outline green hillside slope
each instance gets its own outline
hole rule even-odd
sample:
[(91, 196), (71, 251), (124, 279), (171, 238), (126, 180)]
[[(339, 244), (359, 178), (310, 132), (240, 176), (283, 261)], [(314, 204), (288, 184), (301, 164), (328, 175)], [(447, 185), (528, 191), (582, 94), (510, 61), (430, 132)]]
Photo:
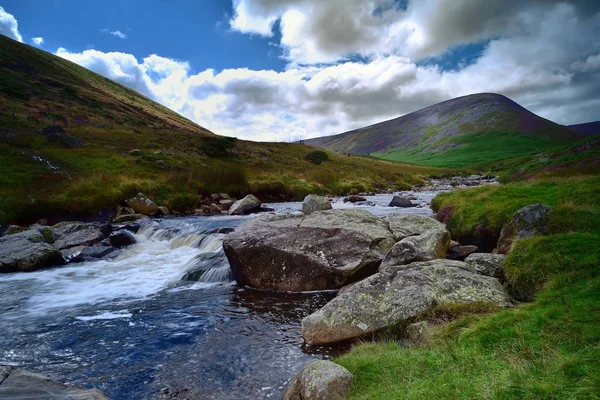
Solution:
[[(441, 172), (434, 169), (339, 155), (330, 153), (328, 161), (316, 165), (304, 159), (314, 148), (299, 144), (269, 143), (254, 143), (216, 135), (176, 113), (127, 88), (66, 60), (0, 35), (0, 166), (0, 223), (69, 214), (85, 215), (113, 207), (121, 200), (141, 190), (159, 202), (179, 211), (191, 210), (200, 203), (200, 194), (224, 192), (237, 196), (252, 192), (266, 200), (299, 198), (310, 192), (344, 193), (395, 187), (404, 187), (419, 181), (422, 175)], [(41, 134), (39, 130), (52, 125), (61, 125), (66, 133)]]
[(501, 159), (531, 154), (577, 141), (583, 137), (582, 133), (576, 132), (535, 115), (504, 96), (486, 93), (466, 96), (446, 101), (398, 118), (338, 135), (307, 140), (308, 144), (343, 153), (360, 154), (371, 154), (377, 157), (398, 161), (415, 162), (425, 165), (449, 167), (486, 167)]

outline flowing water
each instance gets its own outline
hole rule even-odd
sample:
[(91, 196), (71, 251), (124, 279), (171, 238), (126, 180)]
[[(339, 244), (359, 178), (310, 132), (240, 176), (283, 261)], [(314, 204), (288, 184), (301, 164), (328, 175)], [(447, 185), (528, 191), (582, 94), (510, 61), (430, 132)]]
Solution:
[[(303, 344), (300, 332), (300, 320), (322, 306), (336, 294), (329, 292), (292, 294), (264, 292), (241, 288), (232, 283), (230, 269), (222, 248), (223, 233), (211, 233), (220, 228), (234, 228), (253, 216), (238, 217), (218, 216), (173, 218), (154, 221), (136, 234), (137, 243), (110, 260), (76, 264), (36, 272), (0, 275), (0, 363), (19, 366), (70, 384), (101, 389), (112, 399), (195, 398), (224, 399), (279, 399), (292, 376), (314, 357), (324, 358), (344, 350), (336, 346), (306, 348)], [(396, 212), (431, 214), (430, 208), (399, 209), (387, 207), (392, 195), (367, 196), (371, 205), (351, 205), (336, 201), (333, 208), (364, 208), (380, 216)], [(279, 213), (298, 212), (302, 203), (268, 204)], [(417, 201), (429, 202), (435, 192), (416, 193)]]

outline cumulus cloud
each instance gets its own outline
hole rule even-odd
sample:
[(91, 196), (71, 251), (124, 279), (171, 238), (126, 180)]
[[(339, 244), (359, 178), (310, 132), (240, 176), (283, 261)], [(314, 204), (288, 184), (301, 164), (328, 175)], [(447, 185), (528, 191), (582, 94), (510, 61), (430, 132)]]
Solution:
[(3, 7), (0, 6), (0, 34), (9, 37), (23, 43), (22, 35), (18, 32), (18, 23), (15, 17), (11, 14), (5, 11)]
[(35, 37), (31, 39), (31, 43), (38, 47), (42, 47), (44, 43), (44, 41), (43, 37)]
[(108, 29), (105, 28), (100, 30), (103, 34), (104, 33), (117, 37), (121, 39), (126, 39), (127, 37), (127, 35), (119, 30), (111, 31)]
[[(74, 53), (59, 48), (58, 54), (141, 92), (217, 133), (255, 140), (286, 141), (338, 133), (405, 114), (450, 98), (480, 92), (494, 92), (504, 94), (542, 116), (563, 124), (577, 123), (600, 119), (600, 81), (598, 74), (600, 54), (600, 15), (592, 5), (585, 9), (586, 4), (543, 1), (526, 7), (510, 1), (506, 3), (510, 11), (483, 14), (490, 22), (482, 25), (479, 21), (468, 27), (430, 27), (423, 4), (433, 7), (429, 14), (434, 22), (439, 3), (433, 0), (410, 3), (406, 9), (394, 8), (385, 0), (362, 1), (344, 0), (348, 8), (355, 7), (352, 20), (339, 19), (348, 26), (348, 37), (336, 38), (334, 23), (327, 23), (324, 12), (320, 17), (321, 33), (312, 36), (323, 42), (297, 47), (296, 60), (331, 60), (331, 64), (309, 64), (291, 61), (285, 71), (239, 69), (209, 70), (193, 73), (188, 63), (154, 55), (139, 60), (130, 54), (90, 50)], [(232, 23), (237, 30), (269, 36), (277, 19), (294, 7), (299, 16), (291, 21), (283, 18), (280, 25), (285, 32), (286, 24), (301, 24), (330, 1), (295, 0), (238, 0)], [(368, 34), (364, 37), (361, 30), (372, 18), (389, 18), (403, 14), (402, 21), (413, 24), (414, 46), (405, 51), (391, 52), (378, 50), (381, 43)], [(417, 54), (432, 54), (438, 51), (451, 52), (451, 44), (480, 40), (491, 35), (479, 57), (468, 65), (448, 70), (438, 65), (435, 58), (423, 62)], [(336, 60), (348, 50), (356, 54), (361, 46), (371, 49), (364, 53), (365, 57)], [(458, 10), (446, 9), (452, 24), (466, 23)], [(454, 7), (474, 7), (481, 2), (457, 0)], [(509, 22), (505, 19), (507, 15), (519, 17)], [(295, 42), (284, 34), (281, 41)], [(240, 19), (240, 11), (250, 19)], [(373, 24), (369, 29), (379, 29)]]

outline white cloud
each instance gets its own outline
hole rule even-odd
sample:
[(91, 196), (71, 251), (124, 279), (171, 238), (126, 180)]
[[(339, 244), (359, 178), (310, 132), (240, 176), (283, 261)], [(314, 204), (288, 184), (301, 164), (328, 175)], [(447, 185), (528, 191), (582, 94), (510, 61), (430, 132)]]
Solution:
[(596, 54), (598, 55), (593, 55), (588, 57), (583, 61), (576, 61), (571, 65), (571, 69), (574, 71), (584, 72), (597, 70), (600, 69), (600, 54)]
[[(600, 13), (583, 15), (577, 7), (562, 3), (531, 9), (520, 17), (517, 28), (489, 41), (479, 58), (467, 66), (445, 71), (433, 61), (424, 64), (407, 55), (376, 52), (361, 62), (348, 60), (329, 65), (303, 65), (291, 62), (286, 71), (238, 69), (215, 71), (211, 69), (192, 74), (189, 64), (152, 54), (140, 61), (130, 54), (89, 50), (79, 53), (72, 53), (60, 48), (58, 54), (137, 90), (219, 134), (255, 140), (274, 140), (285, 141), (337, 133), (402, 115), (450, 98), (480, 92), (495, 92), (504, 94), (542, 116), (560, 123), (568, 124), (600, 119), (600, 79), (593, 73), (598, 57), (587, 55), (600, 53)], [(267, 32), (279, 8), (299, 4), (310, 5), (310, 0), (262, 1), (266, 11), (253, 33)], [(454, 37), (479, 38), (481, 29), (461, 29)], [(423, 33), (420, 49), (439, 46)], [(305, 48), (309, 58), (321, 51), (321, 46)]]
[(44, 41), (43, 37), (35, 37), (31, 39), (31, 43), (38, 47), (42, 47), (44, 43)]
[(111, 31), (108, 29), (104, 28), (104, 29), (99, 30), (103, 33), (109, 34), (113, 36), (117, 37), (121, 39), (126, 39), (127, 37), (127, 35), (119, 30)]
[(18, 32), (18, 23), (15, 17), (11, 14), (5, 11), (3, 7), (0, 6), (0, 34), (9, 37), (23, 43), (22, 35)]

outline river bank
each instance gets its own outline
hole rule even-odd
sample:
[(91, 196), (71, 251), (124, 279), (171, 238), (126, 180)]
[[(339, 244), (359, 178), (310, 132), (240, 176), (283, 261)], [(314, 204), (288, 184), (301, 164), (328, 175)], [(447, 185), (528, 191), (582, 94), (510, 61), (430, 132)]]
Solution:
[[(154, 398), (162, 395), (174, 398), (277, 398), (295, 373), (311, 359), (339, 355), (346, 347), (339, 345), (305, 347), (302, 342), (300, 320), (324, 305), (335, 295), (331, 292), (295, 294), (256, 291), (237, 287), (226, 274), (215, 273), (228, 267), (220, 247), (224, 234), (215, 232), (222, 228), (234, 228), (254, 216), (169, 217), (156, 220), (135, 234), (136, 244), (121, 251), (114, 259), (76, 264), (30, 273), (0, 275), (2, 321), (7, 333), (2, 339), (0, 358), (2, 363), (20, 366), (78, 386), (103, 389), (111, 398)], [(333, 201), (333, 207), (341, 209), (365, 209), (379, 216), (402, 212), (431, 215), (431, 210), (426, 206), (438, 192), (425, 190), (402, 194), (415, 196), (414, 202), (425, 206), (402, 209), (387, 207), (393, 194), (368, 195), (363, 203), (344, 203), (342, 197)], [(278, 213), (299, 212), (302, 203), (266, 204)], [(211, 270), (200, 282), (183, 280), (189, 273), (202, 268)]]

